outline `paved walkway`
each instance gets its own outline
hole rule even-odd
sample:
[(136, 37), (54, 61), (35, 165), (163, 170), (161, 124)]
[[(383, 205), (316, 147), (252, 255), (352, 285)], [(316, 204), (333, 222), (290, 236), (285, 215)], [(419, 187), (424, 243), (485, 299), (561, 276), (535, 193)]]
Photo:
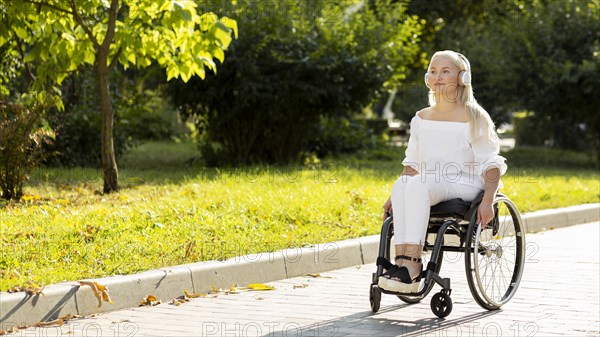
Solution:
[(524, 275), (519, 290), (513, 299), (500, 310), (487, 311), (479, 307), (472, 298), (466, 282), (462, 257), (451, 252), (446, 255), (441, 274), (452, 279), (454, 309), (446, 319), (438, 319), (431, 312), (429, 306), (430, 295), (419, 304), (407, 305), (394, 296), (383, 295), (380, 311), (374, 315), (370, 309), (368, 291), (374, 265), (365, 265), (323, 273), (318, 277), (302, 277), (267, 283), (277, 289), (269, 291), (245, 291), (229, 294), (222, 293), (192, 300), (178, 306), (166, 304), (170, 299), (163, 299), (164, 304), (119, 311), (88, 318), (72, 320), (59, 327), (33, 328), (16, 332), (18, 336), (406, 336), (599, 336), (600, 326), (600, 239), (599, 222), (563, 228), (527, 236), (527, 255)]

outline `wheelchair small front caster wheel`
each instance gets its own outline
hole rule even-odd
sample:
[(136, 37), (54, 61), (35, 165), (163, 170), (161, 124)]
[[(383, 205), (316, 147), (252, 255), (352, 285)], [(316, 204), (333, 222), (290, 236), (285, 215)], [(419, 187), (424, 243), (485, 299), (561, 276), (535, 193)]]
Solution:
[(374, 313), (378, 312), (379, 308), (380, 308), (381, 296), (381, 291), (377, 285), (371, 285), (370, 292), (370, 300), (371, 308), (373, 312)]
[(452, 301), (449, 295), (443, 292), (439, 292), (434, 295), (431, 300), (430, 305), (432, 311), (437, 317), (442, 318), (446, 317), (451, 313), (452, 309)]

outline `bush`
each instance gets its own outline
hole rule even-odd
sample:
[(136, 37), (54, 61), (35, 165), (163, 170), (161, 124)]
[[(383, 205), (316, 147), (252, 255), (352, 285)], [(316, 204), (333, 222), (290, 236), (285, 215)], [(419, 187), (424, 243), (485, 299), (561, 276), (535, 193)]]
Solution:
[[(49, 111), (48, 118), (50, 124), (56, 133), (56, 141), (46, 149), (51, 155), (47, 160), (48, 164), (63, 166), (79, 166), (96, 167), (100, 165), (101, 159), (101, 126), (102, 118), (100, 110), (96, 80), (91, 71), (85, 69), (67, 78), (64, 82), (62, 88), (65, 110), (61, 111), (54, 109)], [(176, 112), (160, 95), (160, 88), (143, 90), (138, 89), (142, 85), (136, 82), (138, 74), (131, 74), (120, 71), (114, 71), (111, 75), (111, 88), (115, 111), (114, 128), (114, 137), (115, 153), (118, 160), (129, 148), (141, 141), (167, 139), (175, 135), (174, 127), (176, 118)]]
[[(404, 15), (402, 6), (385, 1), (365, 2), (362, 8), (343, 2), (338, 6), (326, 0), (298, 2), (294, 0), (270, 2), (243, 0), (220, 14), (236, 19), (241, 35), (231, 44), (218, 75), (208, 74), (204, 80), (194, 79), (185, 84), (175, 80), (170, 89), (175, 103), (185, 115), (192, 116), (202, 137), (201, 149), (203, 158), (209, 165), (245, 165), (255, 163), (269, 163), (284, 164), (301, 159), (302, 154), (310, 149), (311, 141), (319, 131), (319, 122), (324, 118), (349, 117), (369, 104), (377, 97), (386, 82), (396, 82), (406, 75), (408, 65), (420, 57), (416, 43), (420, 28), (416, 18)], [(223, 5), (223, 0), (203, 1), (204, 6), (216, 6), (205, 10), (218, 12)]]
[(333, 117), (322, 117), (321, 119), (318, 137), (309, 143), (309, 151), (314, 153), (321, 158), (328, 156), (332, 156), (374, 150), (384, 145), (383, 136), (374, 133), (365, 120), (341, 117), (337, 118)]
[(161, 91), (148, 89), (140, 93), (135, 92), (130, 95), (120, 107), (118, 113), (119, 116), (117, 129), (137, 141), (156, 140), (163, 140), (172, 138), (176, 135), (175, 126), (177, 123), (177, 113), (173, 107), (161, 96)]
[(522, 111), (524, 112), (518, 112), (513, 115), (513, 122), (515, 142), (516, 146), (543, 146), (545, 141), (545, 136), (549, 132), (531, 132), (536, 129), (536, 123), (534, 113), (532, 112)]
[(554, 118), (543, 114), (528, 112), (518, 112), (513, 115), (513, 121), (516, 145), (519, 146), (544, 146), (565, 149), (564, 144), (569, 144), (568, 148), (575, 151), (590, 152), (590, 145), (597, 141), (596, 137), (590, 136), (590, 126), (583, 123), (577, 123), (567, 120)]
[(29, 178), (29, 174), (37, 167), (42, 157), (42, 144), (49, 142), (52, 137), (52, 133), (46, 129), (41, 127), (41, 112), (43, 108), (39, 105), (35, 106), (32, 111), (23, 106), (9, 102), (6, 98), (0, 96), (0, 177), (1, 197), (5, 199), (20, 199), (23, 195), (22, 190), (23, 184)]

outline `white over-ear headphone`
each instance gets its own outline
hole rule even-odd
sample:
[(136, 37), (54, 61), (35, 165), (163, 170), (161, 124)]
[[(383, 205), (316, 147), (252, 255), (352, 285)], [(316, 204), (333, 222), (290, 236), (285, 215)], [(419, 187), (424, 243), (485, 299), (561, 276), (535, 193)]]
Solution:
[[(460, 53), (456, 53), (463, 61), (465, 64), (465, 70), (459, 72), (458, 77), (458, 84), (461, 86), (470, 85), (471, 83), (471, 69), (470, 64), (468, 60), (465, 56)], [(428, 88), (430, 88), (428, 84), (428, 72), (426, 72), (424, 77), (425, 83)]]
[(459, 81), (459, 85), (465, 86), (466, 85), (470, 85), (471, 83), (471, 69), (470, 64), (468, 60), (465, 56), (460, 53), (457, 53), (462, 60), (464, 61), (465, 65), (465, 70), (460, 72), (458, 76)]

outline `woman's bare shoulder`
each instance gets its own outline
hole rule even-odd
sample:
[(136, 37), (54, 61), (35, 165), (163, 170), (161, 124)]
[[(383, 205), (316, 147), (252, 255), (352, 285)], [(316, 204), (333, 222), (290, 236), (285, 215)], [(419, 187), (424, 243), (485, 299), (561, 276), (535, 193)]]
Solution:
[(422, 109), (418, 111), (417, 111), (415, 115), (423, 119), (427, 119), (431, 112), (431, 107), (426, 107)]

